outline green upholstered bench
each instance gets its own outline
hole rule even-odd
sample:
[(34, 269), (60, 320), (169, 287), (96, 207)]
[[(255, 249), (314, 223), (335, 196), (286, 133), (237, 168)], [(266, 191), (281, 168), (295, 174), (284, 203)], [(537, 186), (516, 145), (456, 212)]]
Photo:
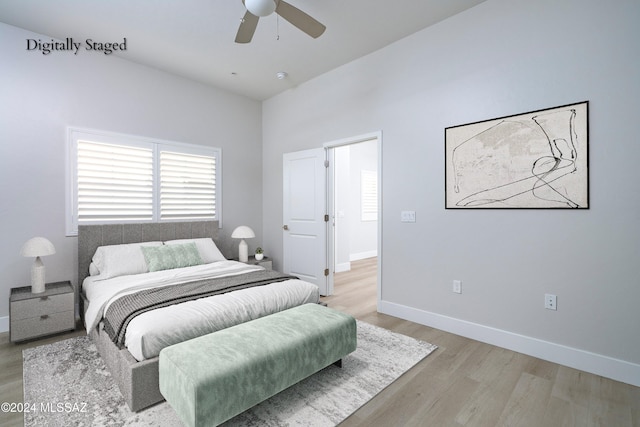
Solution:
[(356, 320), (351, 316), (317, 304), (306, 304), (171, 346), (162, 350), (159, 357), (159, 385), (161, 393), (187, 426), (208, 426), (220, 424), (341, 359), (356, 349)]

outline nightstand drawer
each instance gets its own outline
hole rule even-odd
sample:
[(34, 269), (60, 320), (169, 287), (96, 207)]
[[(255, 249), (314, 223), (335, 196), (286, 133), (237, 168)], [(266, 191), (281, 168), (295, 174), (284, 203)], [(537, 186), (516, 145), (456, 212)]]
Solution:
[(261, 266), (268, 270), (272, 270), (272, 261), (270, 260), (266, 260), (268, 261), (256, 261), (256, 264)]
[(272, 270), (272, 260), (268, 257), (264, 257), (260, 260), (255, 260), (255, 255), (252, 255), (248, 257), (248, 262), (247, 260), (246, 264), (253, 265), (258, 265), (263, 267), (268, 270)]
[(35, 317), (19, 320), (11, 319), (10, 332), (10, 339), (12, 342), (24, 340), (67, 330), (71, 330), (75, 329), (75, 318), (74, 311), (68, 311), (49, 314), (45, 314)]
[(67, 311), (74, 306), (74, 295), (71, 293), (52, 295), (32, 298), (18, 301), (11, 302), (11, 321), (32, 318), (38, 318), (43, 315), (50, 315)]

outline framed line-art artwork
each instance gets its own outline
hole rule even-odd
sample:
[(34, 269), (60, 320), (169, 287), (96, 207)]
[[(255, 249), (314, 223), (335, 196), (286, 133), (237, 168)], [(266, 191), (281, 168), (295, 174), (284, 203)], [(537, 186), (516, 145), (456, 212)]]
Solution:
[(588, 142), (588, 101), (445, 128), (445, 209), (589, 209)]

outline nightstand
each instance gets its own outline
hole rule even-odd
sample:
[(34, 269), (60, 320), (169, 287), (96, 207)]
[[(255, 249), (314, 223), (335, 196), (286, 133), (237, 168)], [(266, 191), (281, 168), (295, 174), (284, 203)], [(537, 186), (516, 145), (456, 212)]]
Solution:
[(10, 341), (13, 342), (31, 339), (64, 331), (75, 329), (74, 290), (69, 281), (51, 283), (45, 284), (45, 292), (33, 294), (30, 286), (14, 288), (11, 289), (10, 302)]
[(247, 265), (248, 264), (255, 265), (259, 265), (263, 267), (268, 270), (272, 270), (272, 260), (268, 257), (263, 257), (263, 259), (259, 261), (255, 259), (255, 255), (252, 255), (248, 257)]

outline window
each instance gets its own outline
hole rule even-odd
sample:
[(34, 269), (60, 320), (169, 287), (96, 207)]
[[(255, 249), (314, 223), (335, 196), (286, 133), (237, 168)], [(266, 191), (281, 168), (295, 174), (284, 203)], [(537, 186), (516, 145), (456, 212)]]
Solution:
[(221, 154), (219, 149), (129, 136), (97, 131), (69, 129), (68, 153), (67, 216), (67, 235), (77, 235), (77, 224), (86, 224), (128, 222), (149, 222), (187, 220), (219, 220), (219, 165)]
[(78, 222), (141, 221), (153, 219), (153, 147), (139, 147), (101, 143), (85, 140), (77, 140), (77, 148), (76, 189), (77, 194), (76, 215)]
[(203, 156), (187, 154), (173, 151), (160, 151), (160, 219), (216, 218), (216, 158), (212, 156)]
[(361, 170), (361, 221), (376, 221), (378, 217), (378, 202), (377, 179), (377, 172), (375, 171)]

